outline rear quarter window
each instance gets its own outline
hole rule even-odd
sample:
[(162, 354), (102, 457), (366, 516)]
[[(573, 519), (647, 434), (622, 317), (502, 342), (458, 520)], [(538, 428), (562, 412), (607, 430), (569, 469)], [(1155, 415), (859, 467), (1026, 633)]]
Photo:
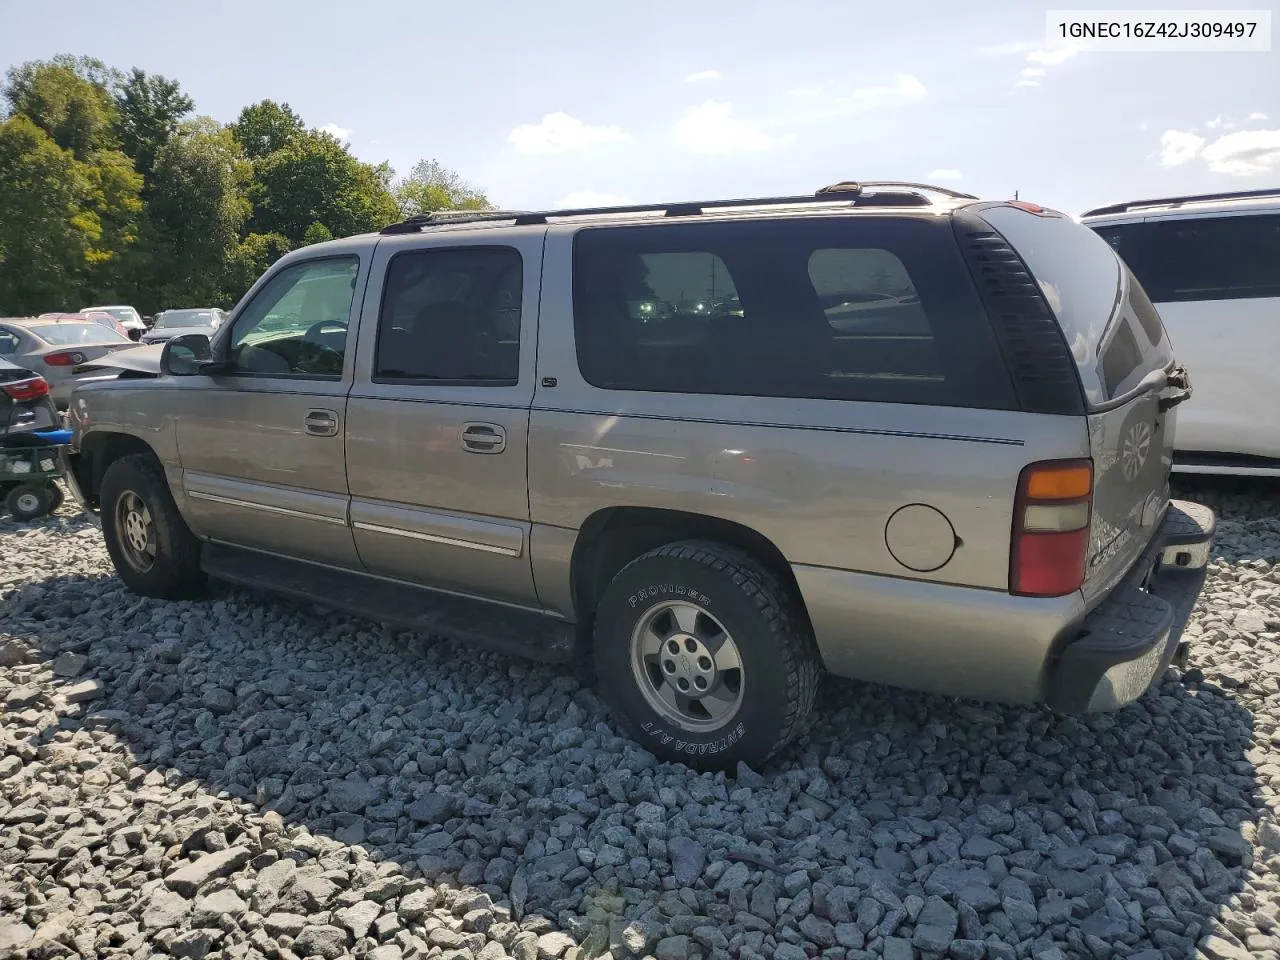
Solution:
[(1014, 409), (1014, 392), (972, 283), (946, 219), (860, 216), (583, 228), (574, 243), (574, 321), (578, 360), (583, 377), (594, 386), (616, 390), (910, 403)]
[(1172, 359), (1172, 349), (1157, 312), (1130, 269), (1112, 247), (1091, 229), (1068, 218), (1038, 216), (1012, 207), (997, 207), (983, 212), (983, 218), (1004, 235), (1026, 264), (1054, 314), (1078, 370), (1085, 395), (1092, 406), (1121, 397), (1152, 371), (1165, 368)]

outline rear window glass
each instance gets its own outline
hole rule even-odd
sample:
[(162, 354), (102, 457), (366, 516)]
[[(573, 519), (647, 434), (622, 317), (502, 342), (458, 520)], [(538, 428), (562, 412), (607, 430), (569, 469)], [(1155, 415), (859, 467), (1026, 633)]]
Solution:
[(987, 210), (982, 215), (1006, 237), (1027, 265), (1056, 318), (1076, 364), (1085, 393), (1091, 404), (1105, 403), (1128, 392), (1152, 371), (1166, 367), (1172, 358), (1171, 348), (1157, 312), (1120, 258), (1095, 232), (1069, 219), (1038, 217), (1009, 206)]
[(662, 392), (1013, 407), (1012, 390), (948, 225), (906, 218), (848, 217), (583, 229), (575, 240), (574, 313), (579, 367), (588, 383), (608, 389)]
[(113, 329), (97, 323), (58, 323), (50, 324), (31, 325), (28, 329), (38, 337), (51, 345), (62, 346), (95, 343), (130, 342)]
[(1096, 227), (1097, 231), (1132, 268), (1154, 303), (1189, 301), (1280, 297), (1280, 215), (1251, 215), (1229, 217), (1198, 217), (1187, 219), (1161, 220)]

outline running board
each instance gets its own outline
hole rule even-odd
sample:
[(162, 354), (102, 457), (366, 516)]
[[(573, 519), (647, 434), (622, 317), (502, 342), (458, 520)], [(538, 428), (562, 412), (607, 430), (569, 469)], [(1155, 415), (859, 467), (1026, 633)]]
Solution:
[(209, 576), (241, 586), (318, 604), (364, 619), (430, 635), (442, 635), (506, 654), (548, 663), (568, 663), (574, 655), (576, 633), (575, 626), (541, 612), (502, 605), (375, 577), (359, 572), (341, 570), (208, 541), (203, 545), (201, 566)]

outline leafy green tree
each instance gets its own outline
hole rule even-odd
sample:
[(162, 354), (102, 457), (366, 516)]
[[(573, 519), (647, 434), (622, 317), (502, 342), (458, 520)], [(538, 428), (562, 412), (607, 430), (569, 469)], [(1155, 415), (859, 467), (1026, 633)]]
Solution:
[(237, 119), (231, 126), (232, 132), (243, 148), (246, 155), (252, 159), (259, 159), (285, 147), (291, 141), (305, 132), (305, 126), (301, 118), (290, 107), (288, 103), (278, 104), (270, 99), (266, 99), (242, 109)]
[(273, 233), (265, 234), (251, 233), (231, 252), (227, 270), (228, 284), (227, 304), (238, 301), (259, 277), (278, 259), (293, 248), (287, 237)]
[(77, 159), (85, 159), (94, 150), (112, 146), (112, 127), (115, 115), (115, 104), (108, 88), (113, 75), (101, 62), (93, 59), (60, 56), (48, 61), (31, 61), (9, 69), (3, 93), (11, 114), (23, 114), (45, 131), (59, 147), (71, 151)]
[(0, 302), (7, 313), (34, 313), (53, 308), (78, 292), (93, 223), (82, 210), (81, 200), (87, 189), (73, 155), (59, 147), (50, 136), (24, 114), (0, 124), (0, 231)]
[(252, 195), (255, 207), (251, 223), (254, 232), (282, 234), (295, 245), (303, 243), (309, 229), (318, 223), (324, 226), (332, 236), (341, 237), (378, 229), (398, 218), (398, 208), (387, 187), (387, 166), (376, 167), (359, 161), (336, 138), (317, 131), (309, 131), (294, 138), (282, 148), (260, 159), (255, 165), (255, 184)]
[(394, 185), (393, 193), (403, 218), (438, 210), (481, 210), (492, 209), (492, 205), (482, 190), (467, 181), (458, 173), (442, 165), (436, 159), (423, 160), (416, 163), (407, 176)]
[(327, 241), (333, 239), (333, 235), (325, 225), (317, 221), (311, 224), (304, 233), (302, 244), (307, 245)]
[(232, 132), (207, 117), (181, 123), (176, 133), (157, 152), (142, 230), (136, 276), (136, 300), (148, 310), (167, 307), (221, 303), (224, 299), (229, 282), (229, 265), (238, 246), (240, 231), (250, 212), (246, 191), (251, 168)]
[(178, 82), (159, 75), (149, 75), (141, 69), (133, 68), (115, 95), (116, 115), (115, 129), (122, 149), (127, 156), (133, 158), (137, 171), (145, 177), (150, 177), (157, 153), (177, 131), (179, 124), (195, 108), (192, 99), (183, 93)]

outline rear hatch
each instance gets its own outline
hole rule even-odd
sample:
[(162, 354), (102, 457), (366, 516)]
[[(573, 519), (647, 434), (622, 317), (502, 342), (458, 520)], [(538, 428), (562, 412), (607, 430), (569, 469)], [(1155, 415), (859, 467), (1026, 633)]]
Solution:
[(1094, 493), (1086, 574), (1082, 590), (1089, 605), (1102, 598), (1130, 571), (1151, 540), (1168, 505), (1176, 414), (1175, 400), (1187, 396), (1182, 371), (1175, 366), (1172, 345), (1157, 312), (1133, 274), (1108, 245), (1090, 229), (1061, 214), (1037, 214), (1007, 205), (982, 210), (981, 216), (1011, 243), (1028, 267), (1057, 320), (1077, 368), (1086, 403), (1089, 446), (1094, 466)]

